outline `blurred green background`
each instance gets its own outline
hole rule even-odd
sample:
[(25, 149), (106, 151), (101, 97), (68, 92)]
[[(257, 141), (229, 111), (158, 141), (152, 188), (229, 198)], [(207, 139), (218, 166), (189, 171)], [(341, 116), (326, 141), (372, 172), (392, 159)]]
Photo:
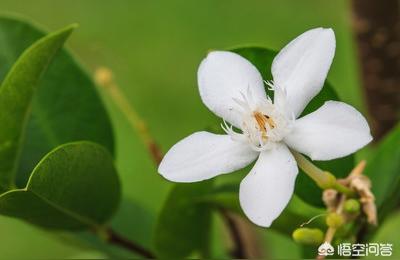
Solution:
[[(53, 30), (73, 22), (81, 24), (69, 41), (68, 46), (92, 73), (99, 66), (107, 66), (114, 72), (116, 80), (139, 113), (148, 123), (150, 130), (165, 151), (178, 140), (217, 121), (201, 102), (197, 88), (196, 79), (197, 67), (209, 49), (222, 49), (239, 45), (258, 45), (278, 50), (295, 37), (306, 30), (315, 27), (332, 27), (336, 33), (337, 43), (336, 55), (328, 79), (334, 85), (342, 100), (365, 112), (357, 72), (356, 57), (351, 28), (350, 2), (345, 0), (325, 1), (312, 0), (300, 1), (217, 1), (213, 0), (193, 1), (139, 1), (119, 0), (113, 1), (83, 0), (34, 0), (0, 0), (0, 8), (3, 13), (18, 13), (30, 18), (46, 29)], [(141, 141), (122, 115), (102, 92), (113, 122), (117, 143), (117, 164), (123, 184), (124, 195), (138, 207), (124, 203), (112, 224), (119, 231), (149, 247), (157, 214), (171, 185), (159, 176)], [(0, 216), (0, 251), (2, 257), (44, 257), (48, 258), (87, 257), (102, 256), (94, 249), (75, 246), (20, 221)], [(269, 230), (265, 230), (267, 256), (283, 258), (300, 256), (299, 249), (289, 240)], [(130, 223), (129, 228), (122, 229), (122, 223)]]

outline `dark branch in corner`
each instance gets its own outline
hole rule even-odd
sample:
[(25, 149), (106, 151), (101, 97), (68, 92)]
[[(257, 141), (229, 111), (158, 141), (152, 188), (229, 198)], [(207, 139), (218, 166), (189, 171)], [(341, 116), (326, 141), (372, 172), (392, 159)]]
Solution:
[[(399, 115), (398, 105), (400, 102), (400, 29), (400, 4), (398, 0), (387, 0), (383, 1), (369, 0), (352, 0), (353, 22), (353, 27), (358, 50), (359, 62), (361, 70), (361, 78), (372, 123), (372, 131), (376, 142), (380, 139), (397, 123)], [(357, 242), (364, 242), (369, 238), (371, 229), (369, 228), (367, 223), (361, 223), (356, 235)]]
[(219, 211), (223, 217), (224, 220), (229, 230), (232, 239), (235, 246), (231, 253), (231, 257), (238, 259), (244, 259), (246, 258), (245, 247), (244, 242), (241, 235), (239, 227), (238, 227), (236, 222), (234, 219), (227, 210), (221, 208)]
[(399, 90), (400, 81), (400, 5), (398, 0), (387, 0), (383, 1), (369, 0), (353, 0), (353, 24), (356, 41), (358, 49), (359, 62), (361, 69), (361, 78), (367, 101), (369, 112), (371, 116), (372, 130), (375, 140), (379, 140), (386, 133), (397, 123), (399, 117), (400, 89)]
[(125, 238), (118, 234), (113, 230), (111, 229), (107, 229), (106, 232), (107, 237), (107, 241), (111, 244), (117, 245), (130, 251), (136, 253), (136, 254), (148, 259), (154, 259), (155, 257), (153, 253), (139, 245), (136, 244), (130, 240)]

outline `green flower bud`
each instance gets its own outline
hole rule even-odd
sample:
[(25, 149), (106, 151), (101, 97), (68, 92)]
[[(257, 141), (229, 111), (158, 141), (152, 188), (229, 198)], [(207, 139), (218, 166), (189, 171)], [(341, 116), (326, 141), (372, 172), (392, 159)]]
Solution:
[(324, 234), (323, 233), (320, 229), (314, 228), (315, 229), (307, 228), (298, 228), (293, 232), (292, 236), (295, 241), (300, 244), (307, 245), (319, 245), (323, 242), (324, 238)]
[(359, 201), (355, 199), (348, 199), (350, 200), (346, 200), (344, 204), (344, 211), (351, 214), (355, 214), (360, 212), (360, 210), (361, 206)]
[(326, 218), (326, 224), (330, 227), (335, 228), (339, 228), (344, 222), (344, 218), (340, 215), (336, 213), (330, 213)]

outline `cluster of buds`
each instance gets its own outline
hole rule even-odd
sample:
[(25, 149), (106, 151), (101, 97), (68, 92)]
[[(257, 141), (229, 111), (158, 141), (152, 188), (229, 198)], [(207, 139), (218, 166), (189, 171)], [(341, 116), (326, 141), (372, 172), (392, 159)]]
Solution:
[(337, 214), (339, 213), (344, 219), (347, 223), (357, 217), (360, 213), (361, 207), (363, 212), (367, 217), (368, 224), (377, 225), (377, 213), (375, 203), (375, 198), (371, 190), (371, 183), (368, 177), (362, 174), (365, 167), (365, 161), (361, 161), (346, 178), (337, 180), (341, 184), (355, 191), (355, 196), (351, 198), (346, 198), (346, 195), (340, 193), (336, 190), (332, 189), (326, 189), (323, 193), (323, 200), (327, 208), (328, 212)]
[(359, 198), (359, 202), (361, 203), (363, 212), (367, 217), (368, 224), (377, 225), (378, 221), (377, 216), (377, 212), (375, 202), (375, 197), (371, 190), (371, 183), (370, 179), (366, 176), (362, 174), (365, 167), (366, 162), (362, 160), (346, 179), (344, 179), (342, 183), (347, 186), (356, 191)]
[(350, 226), (357, 219), (361, 217), (366, 216), (368, 224), (377, 225), (377, 214), (374, 195), (371, 191), (371, 183), (368, 177), (362, 174), (365, 167), (365, 160), (359, 163), (345, 179), (341, 179), (335, 180), (342, 186), (354, 192), (353, 196), (341, 192), (333, 188), (324, 189), (322, 199), (327, 209), (327, 214), (325, 214), (325, 222), (328, 227), (325, 237), (321, 230), (317, 228), (306, 228), (302, 227), (295, 230), (292, 235), (295, 241), (302, 244), (311, 245), (319, 245), (326, 241), (331, 242), (335, 234), (340, 235), (336, 231), (340, 231), (344, 230), (346, 226)]

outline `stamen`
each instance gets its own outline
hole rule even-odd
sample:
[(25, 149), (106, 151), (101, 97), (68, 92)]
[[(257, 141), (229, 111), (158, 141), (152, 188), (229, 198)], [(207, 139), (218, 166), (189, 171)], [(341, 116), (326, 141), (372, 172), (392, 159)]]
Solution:
[(268, 124), (272, 129), (275, 128), (275, 123), (272, 118), (267, 115), (265, 115), (259, 112), (254, 112), (253, 114), (261, 131), (265, 132), (267, 131), (266, 124)]
[[(294, 117), (285, 112), (282, 107), (275, 105), (268, 96), (264, 97), (255, 97), (252, 92), (249, 86), (246, 91), (241, 92), (239, 97), (232, 100), (238, 105), (231, 108), (235, 110), (242, 119), (240, 127), (243, 132), (236, 132), (231, 124), (230, 126), (225, 120), (221, 125), (222, 129), (235, 141), (246, 143), (255, 151), (263, 151), (272, 148), (286, 136), (291, 130)], [(276, 87), (272, 81), (265, 81), (265, 84), (275, 91), (275, 95), (285, 95), (285, 90), (277, 86)]]

